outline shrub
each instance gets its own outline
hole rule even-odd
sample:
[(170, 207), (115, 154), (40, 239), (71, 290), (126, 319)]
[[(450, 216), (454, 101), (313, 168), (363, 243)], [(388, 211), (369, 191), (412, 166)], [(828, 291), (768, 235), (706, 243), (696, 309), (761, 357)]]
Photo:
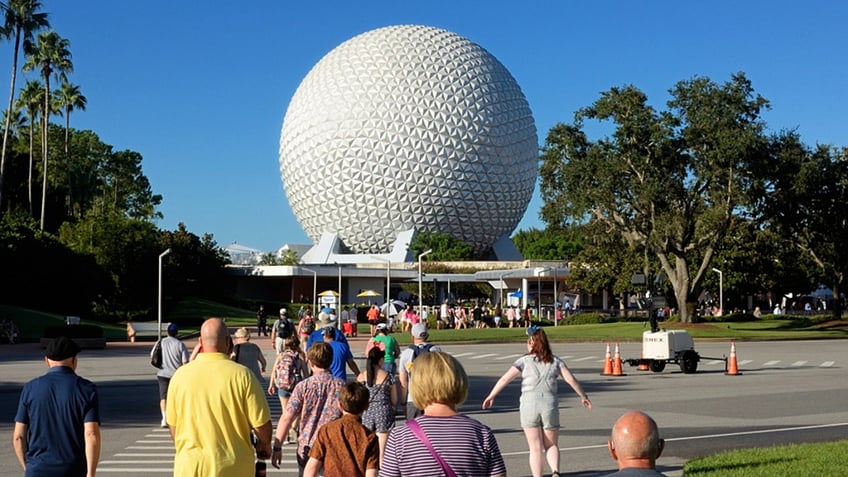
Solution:
[(103, 329), (99, 326), (82, 324), (80, 325), (58, 325), (45, 327), (43, 335), (44, 338), (54, 339), (63, 336), (73, 339), (76, 338), (103, 338), (104, 334)]
[(581, 313), (572, 314), (568, 316), (564, 316), (560, 324), (568, 325), (597, 324), (614, 321), (607, 316), (603, 316), (601, 313), (595, 312), (579, 312)]

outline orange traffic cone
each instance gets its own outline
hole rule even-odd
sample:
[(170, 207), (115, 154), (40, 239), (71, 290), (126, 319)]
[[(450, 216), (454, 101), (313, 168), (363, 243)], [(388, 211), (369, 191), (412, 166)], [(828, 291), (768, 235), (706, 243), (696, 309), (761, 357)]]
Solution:
[(727, 362), (726, 375), (741, 375), (742, 373), (738, 371), (736, 350), (735, 343), (736, 342), (732, 341), (730, 355)]
[(650, 370), (649, 366), (647, 361), (644, 360), (644, 353), (640, 354), (640, 361), (638, 366), (638, 370), (641, 371), (646, 371)]
[(601, 375), (612, 375), (612, 360), (610, 350), (610, 344), (608, 341), (606, 344), (606, 351), (604, 361), (604, 367)]
[(613, 363), (613, 370), (612, 375), (616, 376), (620, 376), (624, 375), (622, 368), (622, 361), (620, 355), (619, 343), (617, 342), (615, 346), (615, 349)]

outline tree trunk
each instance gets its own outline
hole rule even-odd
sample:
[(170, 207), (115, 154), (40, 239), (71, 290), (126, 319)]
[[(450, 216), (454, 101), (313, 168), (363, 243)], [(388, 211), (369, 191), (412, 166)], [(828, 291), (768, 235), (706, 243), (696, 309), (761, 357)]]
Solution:
[(34, 130), (34, 117), (30, 119), (29, 142), (29, 159), (28, 182), (28, 195), (29, 211), (30, 217), (34, 218), (33, 211), (33, 194), (32, 190), (33, 182), (33, 158), (34, 136), (33, 132)]
[(832, 286), (833, 298), (833, 307), (832, 305), (833, 319), (836, 320), (842, 320), (842, 302), (840, 298), (840, 286), (841, 280), (835, 282)]
[(20, 46), (20, 33), (16, 31), (15, 42), (11, 79), (9, 98), (2, 145), (2, 152), (0, 155), (0, 205), (2, 205), (2, 195), (5, 172), (7, 145), (8, 139), (15, 93), (15, 88), (19, 48)]
[(684, 286), (678, 287), (672, 281), (675, 296), (680, 315), (680, 323), (691, 323), (692, 321), (693, 310), (688, 305), (688, 283)]
[(42, 136), (43, 171), (43, 176), (41, 204), (40, 230), (44, 232), (45, 224), (45, 218), (48, 172), (48, 131), (50, 111), (49, 102), (50, 97), (49, 80), (49, 74), (45, 76), (45, 95), (43, 119)]

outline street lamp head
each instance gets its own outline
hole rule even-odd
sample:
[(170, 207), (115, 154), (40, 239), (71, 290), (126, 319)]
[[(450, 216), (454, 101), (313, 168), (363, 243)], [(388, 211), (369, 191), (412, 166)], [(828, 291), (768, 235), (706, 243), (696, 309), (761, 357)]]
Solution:
[(719, 269), (715, 268), (712, 268), (712, 271), (720, 274), (722, 273)]

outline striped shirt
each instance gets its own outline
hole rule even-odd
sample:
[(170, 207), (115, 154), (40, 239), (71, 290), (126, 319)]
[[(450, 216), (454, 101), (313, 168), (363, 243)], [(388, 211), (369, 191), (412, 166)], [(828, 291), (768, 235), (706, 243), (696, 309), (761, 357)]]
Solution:
[[(506, 468), (494, 435), (489, 427), (467, 416), (459, 415), (444, 417), (425, 416), (416, 419), (433, 446), (459, 477), (464, 476), (474, 477), (506, 475)], [(436, 477), (446, 475), (424, 445), (411, 431), (406, 424), (395, 428), (389, 435), (379, 473), (380, 477)]]

